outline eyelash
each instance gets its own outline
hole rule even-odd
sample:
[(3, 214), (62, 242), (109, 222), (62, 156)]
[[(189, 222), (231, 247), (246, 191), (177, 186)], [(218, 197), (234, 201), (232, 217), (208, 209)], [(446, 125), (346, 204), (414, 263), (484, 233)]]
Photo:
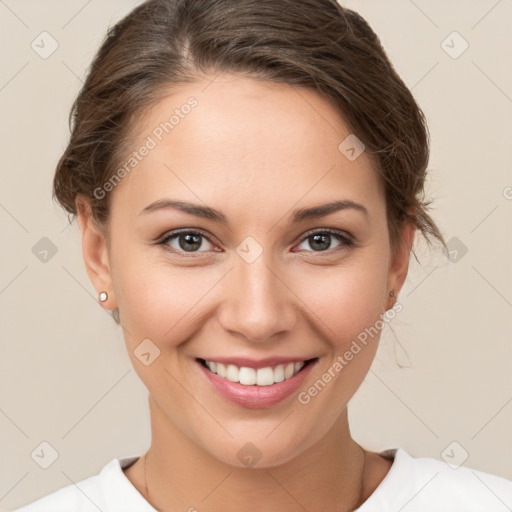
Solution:
[[(187, 234), (198, 235), (203, 237), (213, 245), (215, 245), (206, 234), (199, 230), (185, 229), (174, 231), (165, 235), (156, 242), (157, 245), (162, 245), (164, 249), (169, 251), (174, 254), (178, 254), (185, 257), (189, 257), (195, 254), (200, 254), (208, 251), (192, 251), (188, 252), (180, 250), (172, 249), (168, 246), (167, 247), (168, 242), (182, 235)], [(305, 251), (322, 254), (328, 254), (346, 248), (350, 249), (355, 245), (354, 240), (336, 230), (325, 228), (306, 233), (300, 241), (299, 245), (315, 235), (320, 234), (329, 234), (343, 244), (333, 249), (328, 249), (321, 251)]]

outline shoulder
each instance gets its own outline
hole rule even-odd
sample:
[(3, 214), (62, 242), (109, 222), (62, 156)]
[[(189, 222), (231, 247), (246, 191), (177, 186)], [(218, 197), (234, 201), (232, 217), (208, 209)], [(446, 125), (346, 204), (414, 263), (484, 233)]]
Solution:
[(123, 469), (138, 458), (138, 455), (112, 459), (98, 474), (57, 490), (30, 503), (12, 512), (97, 512), (101, 510), (105, 512), (153, 512), (154, 510), (133, 486), (123, 473)]
[(413, 457), (399, 447), (382, 453), (388, 456), (394, 455), (394, 460), (390, 470), (375, 491), (357, 511), (366, 512), (400, 510), (404, 512), (432, 512), (436, 511), (453, 512), (464, 510), (466, 512), (507, 512), (512, 510), (512, 482), (502, 477), (476, 470), (466, 466), (452, 467), (443, 461), (425, 457)]

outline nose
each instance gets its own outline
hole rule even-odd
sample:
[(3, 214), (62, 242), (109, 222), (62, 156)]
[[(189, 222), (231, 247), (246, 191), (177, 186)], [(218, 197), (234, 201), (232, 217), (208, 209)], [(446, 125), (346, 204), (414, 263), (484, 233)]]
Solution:
[(222, 327), (231, 334), (240, 336), (252, 342), (263, 342), (292, 331), (296, 323), (297, 313), (294, 304), (295, 296), (292, 290), (287, 285), (282, 269), (268, 261), (264, 252), (254, 261), (249, 263), (240, 258), (235, 261), (234, 267), (225, 280), (223, 292), (224, 299), (220, 307), (219, 318)]

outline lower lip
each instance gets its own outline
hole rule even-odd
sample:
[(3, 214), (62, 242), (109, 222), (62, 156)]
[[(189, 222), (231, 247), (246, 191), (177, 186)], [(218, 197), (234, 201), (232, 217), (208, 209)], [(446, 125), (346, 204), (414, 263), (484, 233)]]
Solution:
[(301, 385), (308, 375), (317, 360), (313, 360), (294, 376), (279, 383), (267, 386), (250, 385), (250, 386), (240, 384), (219, 376), (208, 369), (200, 362), (196, 360), (203, 374), (212, 385), (214, 389), (224, 397), (236, 404), (247, 408), (258, 409), (270, 407), (280, 402), (295, 392)]

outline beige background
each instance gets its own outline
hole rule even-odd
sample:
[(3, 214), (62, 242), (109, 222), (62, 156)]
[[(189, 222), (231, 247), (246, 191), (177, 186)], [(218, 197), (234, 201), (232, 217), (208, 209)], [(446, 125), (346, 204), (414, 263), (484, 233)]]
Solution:
[[(367, 18), (427, 116), (432, 136), (431, 176), (427, 193), (434, 199), (433, 215), (456, 253), (449, 262), (439, 250), (430, 255), (419, 247), (422, 266), (413, 261), (408, 281), (400, 296), (404, 309), (392, 324), (396, 337), (386, 328), (374, 365), (349, 406), (353, 437), (365, 447), (376, 450), (400, 446), (415, 456), (461, 459), (467, 451), (466, 466), (512, 479), (512, 272), (512, 187), (512, 76), (511, 63), (512, 33), (512, 1), (356, 0), (343, 2)], [(1, 259), (0, 278), (1, 351), (0, 366), (0, 510), (8, 510), (94, 474), (114, 457), (142, 453), (150, 444), (147, 393), (130, 364), (120, 329), (98, 304), (83, 263), (77, 222), (69, 226), (65, 213), (50, 199), (54, 167), (68, 139), (67, 115), (87, 68), (106, 30), (139, 2), (126, 0), (54, 1), (0, 0), (0, 39), (1, 45), (0, 92), (2, 156), (0, 198)], [(44, 60), (30, 46), (43, 30), (49, 32), (60, 46)], [(447, 55), (441, 44), (455, 30), (470, 44), (458, 59)], [(30, 456), (46, 440), (58, 453), (58, 459), (44, 470)], [(43, 236), (52, 241), (57, 251), (43, 262), (32, 251)], [(463, 41), (451, 35), (447, 40), (451, 53), (461, 50)]]

